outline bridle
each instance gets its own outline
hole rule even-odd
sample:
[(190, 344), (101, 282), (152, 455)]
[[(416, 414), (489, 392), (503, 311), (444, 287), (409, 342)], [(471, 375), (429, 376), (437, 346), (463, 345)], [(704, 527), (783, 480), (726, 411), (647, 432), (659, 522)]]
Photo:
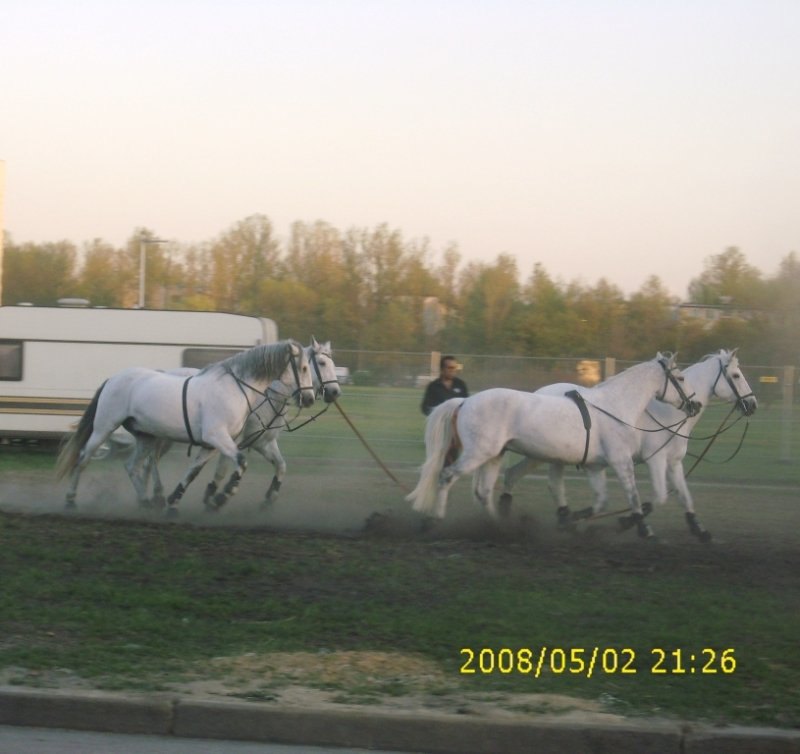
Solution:
[(689, 417), (694, 416), (699, 413), (700, 407), (696, 401), (692, 400), (696, 393), (687, 395), (681, 383), (673, 372), (678, 368), (670, 365), (665, 357), (657, 360), (664, 372), (665, 376), (665, 384), (660, 396), (656, 396), (657, 400), (664, 401), (670, 384), (675, 388), (681, 400), (679, 410), (683, 410)]
[[(266, 389), (262, 391), (248, 383), (240, 377), (226, 364), (224, 368), (226, 373), (234, 380), (245, 398), (248, 408), (248, 416), (256, 415), (261, 423), (262, 427), (259, 431), (238, 446), (242, 448), (247, 447), (265, 432), (273, 428), (274, 424), (278, 418), (283, 418), (289, 401), (297, 396), (305, 390), (300, 383), (300, 372), (293, 346), (289, 347), (289, 363), (291, 367), (296, 387), (288, 396), (269, 385)], [(187, 398), (188, 384), (194, 375), (186, 378), (182, 387), (182, 409), (185, 428), (189, 439), (189, 453), (194, 445), (202, 445), (195, 440), (192, 432), (187, 407)], [(267, 425), (261, 420), (258, 411), (264, 404), (269, 404), (273, 412), (273, 417)], [(250, 398), (245, 388), (260, 396), (261, 400), (253, 407)], [(279, 406), (274, 401), (274, 395), (279, 396)]]
[(717, 384), (722, 376), (724, 377), (733, 393), (736, 398), (735, 405), (745, 416), (749, 416), (753, 414), (755, 410), (751, 405), (746, 402), (748, 398), (755, 397), (752, 391), (743, 396), (739, 391), (734, 380), (730, 375), (728, 371), (728, 364), (724, 363), (722, 357), (718, 356), (719, 370), (716, 378), (712, 386), (712, 394), (715, 394)]
[[(324, 380), (317, 357), (317, 352), (312, 348), (309, 360), (312, 364), (319, 384), (319, 386), (316, 392), (318, 396), (323, 394), (327, 385), (334, 384), (339, 385), (338, 378), (335, 377), (329, 380)], [(325, 356), (332, 359), (332, 354), (329, 352), (323, 352), (319, 355)]]

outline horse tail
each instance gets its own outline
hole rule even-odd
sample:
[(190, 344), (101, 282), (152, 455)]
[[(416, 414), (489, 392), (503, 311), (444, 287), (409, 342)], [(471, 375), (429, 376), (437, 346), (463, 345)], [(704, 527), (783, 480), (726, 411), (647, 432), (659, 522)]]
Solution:
[(425, 432), (426, 460), (421, 469), (419, 482), (413, 491), (407, 495), (406, 500), (412, 502), (414, 510), (427, 515), (432, 514), (436, 506), (439, 484), (439, 475), (444, 466), (446, 456), (455, 438), (454, 425), (455, 414), (465, 399), (457, 398), (448, 400), (436, 407), (428, 417)]
[(60, 479), (67, 475), (75, 467), (81, 450), (93, 432), (95, 418), (100, 395), (107, 381), (104, 381), (98, 389), (80, 419), (76, 431), (70, 434), (60, 451), (56, 463), (56, 476)]

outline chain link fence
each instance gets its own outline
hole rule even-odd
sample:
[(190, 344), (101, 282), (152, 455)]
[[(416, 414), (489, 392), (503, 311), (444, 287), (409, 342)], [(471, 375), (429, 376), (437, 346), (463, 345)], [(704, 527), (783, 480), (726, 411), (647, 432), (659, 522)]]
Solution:
[[(557, 382), (568, 382), (591, 386), (636, 363), (612, 358), (570, 357), (563, 358), (457, 354), (461, 369), (460, 374), (472, 393), (492, 387), (505, 387), (522, 390), (535, 390), (545, 385)], [(435, 352), (412, 352), (337, 350), (334, 356), (338, 367), (347, 367), (349, 374), (345, 381), (358, 386), (409, 388), (421, 389), (438, 374), (438, 365), (442, 354)], [(800, 369), (795, 365), (771, 366), (742, 364), (743, 371), (762, 409), (774, 411), (781, 423), (780, 460), (788, 462), (792, 461), (794, 437), (798, 432), (796, 425), (800, 416), (800, 387), (798, 383)]]

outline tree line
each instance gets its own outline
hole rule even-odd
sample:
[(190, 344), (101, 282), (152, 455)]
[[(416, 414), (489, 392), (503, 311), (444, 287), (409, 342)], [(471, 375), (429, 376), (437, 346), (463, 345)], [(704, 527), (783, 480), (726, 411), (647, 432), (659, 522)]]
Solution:
[[(693, 360), (721, 347), (739, 347), (748, 364), (796, 364), (800, 359), (800, 261), (794, 252), (788, 253), (774, 276), (764, 276), (736, 247), (708, 257), (701, 273), (689, 285), (688, 300), (698, 314), (703, 306), (726, 316), (713, 319), (687, 316), (692, 307), (681, 309), (655, 274), (629, 297), (605, 277), (593, 284), (557, 281), (537, 262), (525, 277), (513, 255), (499, 254), (493, 262), (463, 262), (456, 245), (435, 252), (426, 241), (410, 240), (388, 226), (342, 231), (323, 221), (293, 223), (287, 240), (281, 242), (267, 216), (257, 214), (239, 221), (210, 241), (194, 244), (146, 243), (146, 308), (226, 311), (271, 317), (283, 333), (306, 341), (312, 334), (342, 349), (405, 351), (445, 350), (455, 353), (600, 357), (611, 355), (624, 360), (645, 360), (657, 350), (679, 350), (682, 360)], [(87, 298), (93, 306), (132, 307), (138, 302), (140, 242), (157, 238), (151, 229), (136, 229), (122, 249), (97, 238), (79, 247), (72, 242), (18, 243), (6, 234), (3, 268), (3, 304), (53, 305), (64, 297)]]

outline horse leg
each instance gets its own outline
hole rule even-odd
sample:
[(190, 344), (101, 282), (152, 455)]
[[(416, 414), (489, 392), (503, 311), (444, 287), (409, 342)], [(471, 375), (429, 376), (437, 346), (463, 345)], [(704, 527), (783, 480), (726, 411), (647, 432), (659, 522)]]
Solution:
[(155, 444), (154, 449), (150, 456), (146, 459), (145, 466), (145, 485), (150, 477), (152, 477), (152, 486), (151, 505), (156, 508), (164, 508), (166, 501), (163, 484), (159, 472), (158, 465), (161, 459), (171, 447), (171, 441), (164, 439), (159, 439)]
[(587, 475), (590, 486), (593, 492), (593, 515), (597, 515), (605, 510), (608, 502), (606, 469), (603, 467), (587, 466)]
[(575, 512), (571, 516), (571, 520), (575, 521), (588, 519), (602, 512), (606, 508), (608, 499), (607, 492), (607, 482), (605, 468), (600, 466), (590, 465), (585, 466), (588, 481), (593, 493), (593, 504), (590, 506)]
[(693, 499), (686, 483), (682, 461), (680, 460), (668, 466), (670, 481), (684, 506), (685, 510), (685, 516), (690, 532), (702, 542), (709, 542), (713, 539), (711, 533), (706, 529), (703, 526), (697, 518), (694, 508)]
[[(240, 451), (235, 441), (223, 427), (208, 430), (203, 432), (202, 437), (204, 444), (211, 447), (204, 448), (205, 452), (198, 455), (198, 459), (202, 456), (201, 468), (217, 451), (234, 462), (235, 468), (222, 493), (217, 493), (213, 498), (213, 503), (209, 502), (208, 489), (204, 498), (207, 508), (218, 508), (226, 502), (228, 497), (234, 494), (243, 475), (247, 465), (244, 453)], [(191, 482), (199, 471), (198, 468), (187, 482)], [(186, 477), (193, 472), (191, 467)]]
[(560, 528), (565, 528), (569, 526), (571, 519), (568, 505), (565, 494), (564, 477), (564, 463), (551, 463), (548, 472), (548, 488), (553, 498), (557, 505), (557, 523)]
[(477, 469), (474, 475), (473, 482), (473, 494), (475, 498), (489, 513), (495, 519), (501, 518), (494, 501), (494, 487), (502, 466), (503, 456), (501, 455), (490, 459)]
[(520, 461), (506, 469), (503, 476), (503, 491), (499, 500), (499, 509), (500, 513), (504, 518), (509, 516), (513, 499), (511, 493), (513, 488), (519, 480), (532, 471), (538, 464), (538, 462), (524, 456)]
[(214, 497), (214, 503), (217, 509), (221, 508), (228, 500), (232, 496), (238, 491), (239, 484), (247, 467), (247, 463), (245, 454), (240, 452), (237, 457), (237, 464), (235, 469), (221, 492), (217, 493)]
[(448, 495), (450, 489), (461, 476), (474, 472), (486, 460), (484, 456), (464, 451), (451, 465), (445, 466), (439, 474), (438, 480), (437, 497), (433, 517), (440, 520), (445, 517)]
[(167, 499), (167, 508), (166, 513), (169, 517), (177, 515), (177, 504), (180, 500), (191, 482), (193, 481), (214, 453), (214, 449), (210, 448), (201, 448), (191, 463), (185, 475)]
[(652, 528), (644, 521), (645, 515), (635, 482), (634, 466), (631, 458), (616, 460), (612, 465), (619, 479), (628, 498), (629, 504), (632, 511), (630, 515), (619, 519), (620, 529), (625, 530), (635, 525), (639, 536), (643, 538), (653, 537)]
[(227, 474), (228, 460), (226, 456), (221, 455), (217, 463), (214, 476), (212, 480), (207, 486), (204, 492), (203, 502), (206, 509), (210, 511), (217, 510), (218, 506), (215, 501), (220, 484)]
[(657, 504), (662, 505), (666, 503), (668, 498), (667, 476), (668, 470), (666, 461), (662, 453), (657, 453), (647, 461), (648, 469), (654, 496), (654, 500)]
[(65, 509), (72, 510), (76, 508), (76, 497), (77, 489), (81, 475), (91, 460), (98, 447), (104, 443), (119, 424), (101, 429), (95, 428), (86, 443), (80, 451), (76, 462), (70, 473), (68, 488), (65, 497)]
[(286, 470), (286, 463), (280, 451), (276, 438), (267, 443), (254, 446), (264, 459), (273, 464), (274, 474), (265, 496), (264, 504), (269, 505), (275, 502), (279, 493)]
[(125, 464), (126, 471), (135, 489), (140, 507), (150, 507), (151, 504), (147, 497), (147, 480), (150, 473), (149, 467), (152, 462), (152, 455), (157, 442), (155, 438), (144, 435), (135, 435), (135, 441), (134, 448)]

